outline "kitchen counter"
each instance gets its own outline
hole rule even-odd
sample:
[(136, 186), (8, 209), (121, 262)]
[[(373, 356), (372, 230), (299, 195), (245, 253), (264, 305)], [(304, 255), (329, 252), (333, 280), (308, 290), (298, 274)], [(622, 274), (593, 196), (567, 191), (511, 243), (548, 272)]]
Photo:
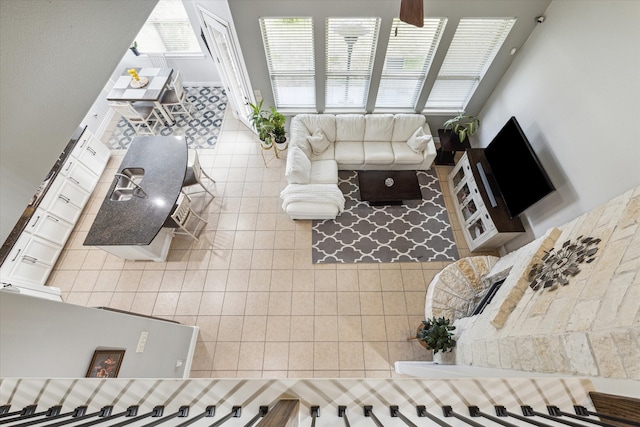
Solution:
[(4, 262), (11, 250), (18, 240), (49, 188), (62, 167), (69, 157), (80, 139), (87, 126), (77, 128), (73, 135), (49, 172), (38, 190), (31, 199), (27, 205), (23, 213), (10, 233), (5, 241), (0, 248), (0, 265)]
[[(163, 225), (170, 215), (180, 193), (187, 168), (188, 151), (184, 137), (164, 136), (157, 137), (145, 136), (134, 138), (118, 170), (118, 174), (126, 174), (133, 170), (136, 174), (134, 182), (138, 185), (132, 184), (116, 175), (109, 189), (84, 242), (84, 246), (97, 246), (117, 255), (127, 259), (152, 259), (158, 261), (157, 257), (138, 257), (126, 254), (126, 249), (118, 251), (117, 247), (151, 246), (161, 233), (166, 241), (167, 228), (163, 230)], [(118, 189), (125, 184), (130, 186), (127, 194), (128, 198), (117, 195), (124, 191)]]

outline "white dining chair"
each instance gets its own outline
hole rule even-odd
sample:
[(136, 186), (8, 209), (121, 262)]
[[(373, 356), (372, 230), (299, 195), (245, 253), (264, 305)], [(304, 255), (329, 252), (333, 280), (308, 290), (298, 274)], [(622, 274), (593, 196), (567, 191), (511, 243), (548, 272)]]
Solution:
[(157, 68), (169, 68), (166, 57), (165, 57), (164, 53), (148, 53), (146, 54), (151, 63), (152, 67)]
[[(164, 53), (148, 53), (146, 55), (150, 61), (152, 68), (170, 68), (166, 57)], [(167, 86), (172, 89), (174, 88), (173, 84), (174, 83), (170, 81)]]
[(160, 102), (172, 117), (177, 114), (179, 115), (186, 114), (189, 118), (193, 119), (191, 112), (193, 105), (188, 101), (187, 96), (182, 84), (182, 80), (180, 72), (177, 72), (175, 79), (173, 81), (173, 89), (166, 89), (162, 96)]
[(193, 210), (191, 204), (191, 200), (188, 195), (181, 191), (178, 199), (176, 208), (171, 215), (171, 218), (176, 226), (173, 232), (174, 235), (187, 235), (197, 241), (199, 240), (199, 235), (206, 225), (207, 221)]
[(162, 122), (160, 117), (153, 106), (147, 105), (138, 105), (127, 102), (109, 102), (109, 106), (112, 108), (128, 121), (133, 128), (137, 135), (155, 135), (156, 129)]
[[(212, 201), (215, 196), (209, 189), (209, 185), (215, 184), (215, 180), (212, 178), (203, 170), (198, 157), (197, 150), (189, 150), (189, 156), (191, 161), (188, 165), (187, 170), (183, 184), (183, 188), (184, 192), (190, 195), (205, 192), (212, 196)], [(189, 187), (195, 186), (198, 185), (204, 190), (195, 191), (191, 191)]]

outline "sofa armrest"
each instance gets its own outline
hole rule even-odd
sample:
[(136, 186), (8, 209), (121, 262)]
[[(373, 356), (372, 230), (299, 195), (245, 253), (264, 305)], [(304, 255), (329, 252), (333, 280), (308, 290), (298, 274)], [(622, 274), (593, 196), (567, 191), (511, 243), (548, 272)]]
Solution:
[(424, 127), (423, 125), (424, 133), (427, 135), (432, 135), (433, 137), (433, 133), (432, 133), (429, 125), (428, 122), (425, 122)]
[(311, 148), (308, 142), (307, 138), (310, 134), (307, 128), (301, 119), (300, 115), (297, 115), (292, 118), (289, 131), (290, 135), (290, 139), (289, 143), (291, 147), (296, 146), (304, 151), (308, 158), (311, 158)]
[(423, 161), (420, 166), (418, 170), (429, 170), (435, 160), (437, 154), (437, 150), (434, 142), (432, 138), (427, 145), (427, 146), (423, 152)]
[(432, 137), (431, 141), (427, 145), (427, 146), (423, 152), (423, 160), (420, 166), (419, 170), (429, 170), (435, 160), (437, 154), (437, 150), (433, 139), (433, 135), (430, 128), (428, 122), (425, 122), (423, 127), (425, 135), (431, 135)]

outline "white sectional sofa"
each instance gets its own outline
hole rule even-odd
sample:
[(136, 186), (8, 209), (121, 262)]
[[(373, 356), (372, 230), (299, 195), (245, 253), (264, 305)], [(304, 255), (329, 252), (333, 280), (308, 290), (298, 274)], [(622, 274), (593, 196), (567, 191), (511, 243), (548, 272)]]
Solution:
[(436, 156), (436, 149), (425, 116), (420, 114), (340, 114), (299, 114), (291, 120), (289, 148), (285, 174), (289, 184), (282, 192), (283, 208), (293, 219), (334, 219), (344, 208), (344, 199), (338, 187), (338, 170), (429, 170)]

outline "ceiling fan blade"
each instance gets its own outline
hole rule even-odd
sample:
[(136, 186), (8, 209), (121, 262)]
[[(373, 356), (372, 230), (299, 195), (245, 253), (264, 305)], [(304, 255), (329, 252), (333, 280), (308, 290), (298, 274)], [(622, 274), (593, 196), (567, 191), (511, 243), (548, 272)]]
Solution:
[(424, 23), (424, 15), (423, 0), (401, 0), (400, 13), (400, 20), (406, 23), (419, 27), (423, 27)]

